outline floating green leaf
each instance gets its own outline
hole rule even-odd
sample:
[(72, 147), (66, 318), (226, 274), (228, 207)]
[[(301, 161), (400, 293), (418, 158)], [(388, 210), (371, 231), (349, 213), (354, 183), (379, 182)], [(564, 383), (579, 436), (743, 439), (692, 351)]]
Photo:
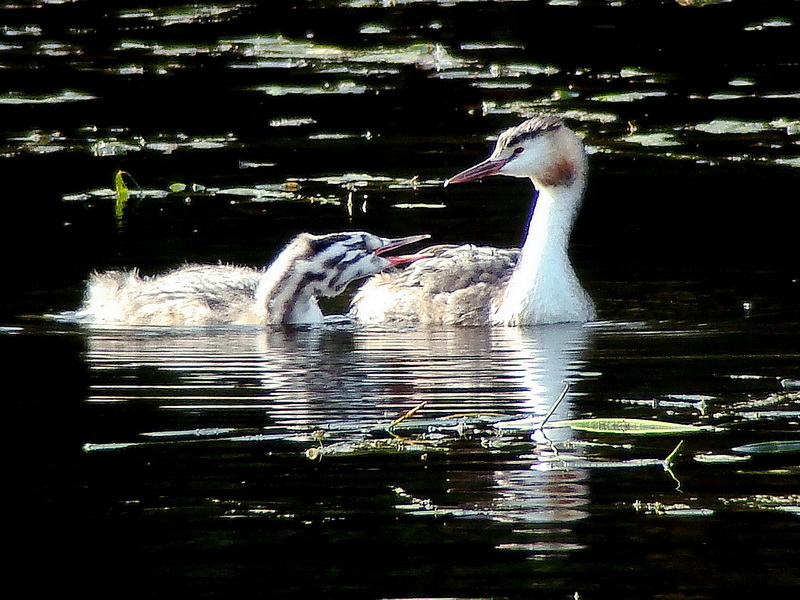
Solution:
[(124, 211), (130, 196), (130, 192), (128, 187), (124, 180), (124, 176), (131, 177), (127, 172), (120, 170), (116, 172), (114, 180), (115, 186), (115, 217), (118, 223), (122, 223)]
[(733, 448), (732, 451), (739, 454), (769, 454), (796, 453), (800, 452), (800, 440), (787, 440), (783, 441), (769, 441), (749, 444)]
[(677, 434), (697, 433), (708, 429), (704, 427), (661, 421), (624, 418), (590, 418), (586, 419), (578, 419), (557, 421), (549, 424), (553, 427), (568, 427), (572, 429), (597, 433), (608, 433), (640, 435)]

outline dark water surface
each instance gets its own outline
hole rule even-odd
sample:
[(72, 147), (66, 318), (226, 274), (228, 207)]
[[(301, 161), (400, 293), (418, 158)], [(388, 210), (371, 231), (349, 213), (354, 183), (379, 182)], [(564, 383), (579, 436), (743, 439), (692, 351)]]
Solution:
[[(800, 586), (800, 341), (800, 254), (797, 250), (800, 117), (798, 2), (616, 2), (344, 1), (189, 4), (94, 2), (6, 2), (0, 9), (0, 153), (6, 283), (0, 307), (0, 344), (11, 447), (6, 480), (8, 547), (30, 593), (75, 591), (84, 597), (633, 598), (785, 597)], [(518, 245), (531, 201), (528, 183), (502, 179), (444, 189), (441, 181), (487, 155), (492, 134), (541, 109), (563, 114), (592, 150), (590, 188), (572, 241), (575, 263), (603, 319), (592, 326), (559, 325), (527, 329), (361, 329), (335, 323), (320, 329), (88, 330), (41, 317), (78, 306), (83, 279), (94, 269), (138, 266), (147, 274), (188, 261), (263, 264), (296, 232), (365, 229), (387, 236), (426, 232), (436, 241)], [(685, 424), (697, 430), (655, 435), (574, 430), (559, 421), (624, 417)], [(121, 218), (114, 217), (114, 174), (127, 172), (133, 195)], [(543, 431), (535, 430), (567, 382), (570, 388)]]

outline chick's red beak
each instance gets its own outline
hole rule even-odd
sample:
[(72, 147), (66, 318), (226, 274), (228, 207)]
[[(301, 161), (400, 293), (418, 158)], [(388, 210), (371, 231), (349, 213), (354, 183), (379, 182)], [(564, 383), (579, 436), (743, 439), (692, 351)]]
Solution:
[(408, 264), (424, 258), (430, 258), (433, 254), (417, 253), (419, 254), (404, 255), (388, 257), (384, 258), (388, 260), (391, 266), (395, 266), (403, 264)]
[[(430, 238), (430, 234), (422, 234), (401, 238), (387, 239), (382, 247), (375, 251), (375, 255), (380, 255), (386, 252), (394, 249), (403, 246)], [(389, 262), (391, 266), (410, 263), (420, 259), (429, 257), (430, 255), (421, 253), (417, 254), (394, 256), (385, 256), (384, 258)]]

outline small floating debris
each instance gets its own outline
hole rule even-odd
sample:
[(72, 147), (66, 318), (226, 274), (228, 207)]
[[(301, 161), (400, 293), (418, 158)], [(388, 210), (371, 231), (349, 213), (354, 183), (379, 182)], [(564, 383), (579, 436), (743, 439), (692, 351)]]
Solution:
[(319, 460), (325, 457), (335, 457), (384, 454), (403, 454), (414, 453), (423, 455), (432, 451), (447, 451), (446, 447), (423, 444), (403, 439), (372, 439), (356, 442), (342, 442), (309, 448), (305, 452), (305, 456), (310, 460)]
[(783, 379), (779, 382), (783, 388), (787, 390), (800, 390), (800, 380), (794, 379)]
[(665, 97), (668, 95), (666, 91), (633, 91), (635, 92), (615, 93), (611, 93), (599, 95), (592, 98), (592, 100), (600, 102), (633, 102), (643, 100), (648, 98)]
[(667, 504), (659, 502), (643, 502), (638, 500), (633, 503), (634, 510), (646, 514), (662, 516), (685, 517), (698, 517), (713, 516), (714, 510), (708, 508), (698, 507), (693, 507), (685, 503)]
[(708, 454), (699, 454), (694, 456), (694, 460), (699, 463), (716, 464), (723, 464), (744, 462), (750, 460), (751, 456), (743, 455), (717, 454), (710, 453)]
[(770, 510), (778, 510), (788, 512), (796, 515), (800, 515), (800, 494), (790, 494), (782, 496), (763, 494), (755, 494), (753, 495), (735, 498), (723, 499), (722, 501), (725, 505), (730, 506), (749, 509)]
[(274, 119), (270, 121), (270, 127), (296, 127), (316, 124), (316, 120), (310, 117), (293, 117), (295, 118), (286, 117), (284, 118)]
[(140, 445), (136, 443), (85, 443), (82, 448), (84, 452), (118, 450)]
[(750, 24), (744, 28), (744, 31), (762, 31), (769, 28), (793, 26), (793, 21), (787, 17), (776, 17)]
[(391, 205), (392, 208), (403, 209), (441, 209), (446, 208), (446, 204), (419, 203), (400, 203)]
[(229, 435), (239, 430), (235, 428), (196, 428), (198, 429), (186, 430), (163, 431), (145, 432), (140, 435), (147, 437), (160, 438), (190, 438), (213, 437), (218, 437), (222, 435)]
[(57, 104), (69, 102), (76, 102), (94, 100), (98, 97), (84, 92), (78, 92), (70, 90), (65, 90), (57, 94), (37, 96), (27, 95), (13, 92), (0, 95), (0, 104), (19, 105), (46, 104)]
[(629, 135), (623, 138), (622, 141), (648, 147), (662, 147), (677, 146), (682, 144), (682, 142), (676, 139), (674, 135), (667, 133), (652, 133), (650, 134), (639, 134)]

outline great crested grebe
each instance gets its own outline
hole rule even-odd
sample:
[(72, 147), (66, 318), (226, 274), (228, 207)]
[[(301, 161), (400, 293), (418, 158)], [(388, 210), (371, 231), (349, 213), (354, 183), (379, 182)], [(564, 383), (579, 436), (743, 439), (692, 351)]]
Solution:
[(446, 180), (445, 185), (470, 181), (497, 174), (530, 178), (538, 192), (522, 248), (510, 250), (470, 245), (434, 247), (421, 251), (432, 256), (418, 261), (402, 272), (379, 274), (369, 279), (354, 296), (349, 314), (363, 322), (414, 322), (436, 324), (521, 326), (563, 322), (583, 322), (593, 320), (596, 314), (592, 300), (582, 287), (568, 257), (568, 241), (581, 204), (587, 176), (587, 159), (582, 140), (556, 116), (536, 116), (500, 134), (490, 158)]
[(141, 278), (136, 271), (115, 271), (93, 275), (87, 285), (84, 303), (75, 316), (78, 321), (91, 324), (199, 326), (220, 325), (312, 324), (322, 322), (323, 316), (316, 299), (321, 296), (331, 297), (340, 294), (351, 281), (375, 274), (391, 266), (412, 262), (421, 256), (382, 256), (389, 250), (428, 238), (428, 234), (388, 240), (362, 231), (324, 235), (300, 234), (290, 241), (267, 268), (262, 270), (224, 265), (188, 265), (159, 276)]

